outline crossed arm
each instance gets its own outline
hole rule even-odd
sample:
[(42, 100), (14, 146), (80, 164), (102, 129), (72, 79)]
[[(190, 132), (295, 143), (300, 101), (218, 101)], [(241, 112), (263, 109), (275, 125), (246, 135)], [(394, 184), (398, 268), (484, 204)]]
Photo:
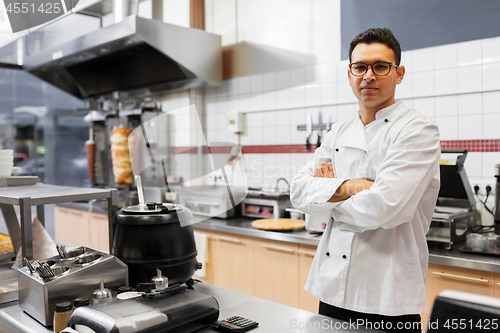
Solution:
[[(362, 191), (366, 189), (368, 191), (374, 182), (366, 179), (356, 179), (354, 180), (348, 180), (342, 183), (342, 184), (336, 191), (328, 201), (329, 202), (339, 202), (347, 199), (353, 195)], [(333, 170), (332, 163), (327, 163), (323, 162), (315, 169), (314, 177), (331, 178), (335, 177)]]

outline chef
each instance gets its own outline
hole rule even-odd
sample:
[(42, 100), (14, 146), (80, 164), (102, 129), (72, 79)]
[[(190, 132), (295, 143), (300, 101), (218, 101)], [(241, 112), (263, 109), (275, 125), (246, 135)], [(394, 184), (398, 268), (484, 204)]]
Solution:
[(379, 330), (393, 332), (421, 332), (420, 313), (428, 312), (425, 289), (425, 279), (428, 263), (428, 250), (426, 238), (440, 186), (439, 175), (440, 142), (438, 128), (427, 118), (395, 98), (395, 87), (402, 82), (405, 72), (404, 66), (400, 65), (401, 55), (400, 46), (390, 29), (367, 29), (350, 43), (348, 76), (350, 86), (360, 105), (357, 117), (334, 124), (315, 153), (313, 159), (299, 171), (291, 186), (291, 200), (295, 207), (311, 214), (326, 214), (327, 226), (318, 247), (305, 288), (321, 301), (318, 313)]

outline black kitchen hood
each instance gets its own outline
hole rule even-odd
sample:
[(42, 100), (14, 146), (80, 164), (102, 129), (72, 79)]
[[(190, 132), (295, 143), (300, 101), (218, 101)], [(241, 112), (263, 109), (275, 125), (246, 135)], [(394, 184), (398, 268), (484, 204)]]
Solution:
[(116, 91), (124, 91), (139, 95), (146, 95), (157, 92), (195, 87), (202, 85), (217, 85), (222, 83), (222, 56), (221, 37), (198, 29), (181, 27), (165, 23), (158, 20), (147, 19), (131, 15), (119, 22), (75, 39), (25, 58), (23, 68), (31, 74), (47, 82), (80, 99), (86, 99), (109, 95)]

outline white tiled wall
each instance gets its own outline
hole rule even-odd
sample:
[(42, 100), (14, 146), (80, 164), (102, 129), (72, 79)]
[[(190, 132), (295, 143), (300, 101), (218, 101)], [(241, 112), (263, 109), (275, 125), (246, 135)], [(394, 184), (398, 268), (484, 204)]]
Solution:
[[(315, 124), (321, 112), (323, 121), (341, 121), (357, 114), (357, 102), (347, 81), (347, 60), (341, 62), (321, 64), (284, 71), (235, 78), (224, 82), (222, 86), (204, 88), (205, 132), (208, 141), (226, 141), (238, 143), (237, 134), (227, 132), (225, 128), (226, 113), (232, 111), (245, 112), (245, 131), (241, 134), (240, 141), (243, 146), (256, 145), (305, 144), (305, 133), (297, 130), (297, 125), (306, 123), (306, 114), (311, 114)], [(404, 100), (407, 105), (426, 115), (440, 127), (441, 140), (500, 139), (500, 60), (500, 37), (496, 37), (403, 52), (402, 63), (406, 68), (406, 74), (402, 84), (397, 88), (396, 97)], [(244, 156), (249, 178), (249, 185), (257, 187), (273, 187), (279, 177), (283, 177), (290, 181), (300, 168), (311, 158), (313, 154), (248, 154)], [(469, 153), (466, 162), (466, 171), (472, 184), (494, 183), (494, 163), (500, 163), (500, 152), (486, 153)], [(182, 92), (164, 99), (164, 105), (170, 109), (188, 102)], [(316, 143), (316, 133), (312, 134), (311, 142)]]

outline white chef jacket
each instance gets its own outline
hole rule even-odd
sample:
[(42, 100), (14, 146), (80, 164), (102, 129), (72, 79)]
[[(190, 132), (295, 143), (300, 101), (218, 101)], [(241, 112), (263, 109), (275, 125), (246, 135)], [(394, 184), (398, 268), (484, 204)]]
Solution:
[[(315, 152), (313, 160), (300, 170), (291, 185), (291, 201), (296, 208), (312, 214), (325, 214), (329, 221), (319, 244), (305, 287), (309, 292), (327, 304), (360, 312), (387, 315), (420, 314), (428, 312), (425, 289), (425, 280), (428, 263), (428, 250), (426, 238), (440, 186), (439, 175), (440, 143), (438, 128), (429, 119), (404, 105), (401, 100), (392, 105), (376, 112), (376, 120), (364, 126), (359, 117), (334, 124), (324, 138), (322, 145)], [(326, 202), (345, 180), (363, 178), (374, 180), (372, 187), (341, 202), (333, 203)], [(327, 159), (332, 161), (335, 178), (313, 178), (316, 166)]]

